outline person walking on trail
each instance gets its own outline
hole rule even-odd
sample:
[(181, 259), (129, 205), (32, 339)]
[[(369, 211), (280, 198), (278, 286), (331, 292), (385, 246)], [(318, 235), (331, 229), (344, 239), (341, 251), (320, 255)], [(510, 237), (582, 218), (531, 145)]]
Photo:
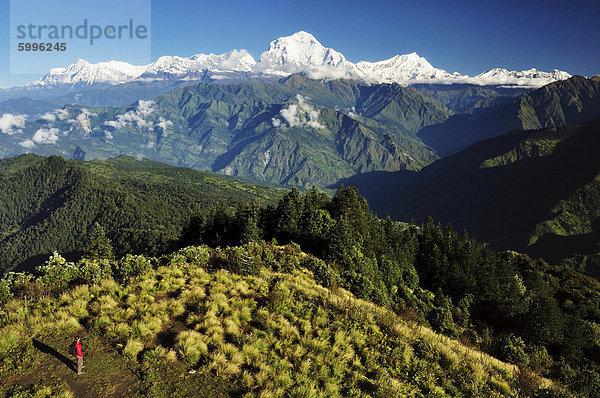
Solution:
[(74, 344), (74, 348), (75, 354), (77, 361), (77, 374), (80, 375), (84, 373), (83, 368), (84, 368), (83, 361), (83, 350), (80, 337), (76, 337), (75, 343)]

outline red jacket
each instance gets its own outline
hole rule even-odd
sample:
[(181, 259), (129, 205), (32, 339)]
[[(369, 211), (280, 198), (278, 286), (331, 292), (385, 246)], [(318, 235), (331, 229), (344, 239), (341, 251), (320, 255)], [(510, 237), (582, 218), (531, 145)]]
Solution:
[(81, 342), (77, 341), (75, 345), (76, 352), (76, 356), (83, 356), (83, 354)]

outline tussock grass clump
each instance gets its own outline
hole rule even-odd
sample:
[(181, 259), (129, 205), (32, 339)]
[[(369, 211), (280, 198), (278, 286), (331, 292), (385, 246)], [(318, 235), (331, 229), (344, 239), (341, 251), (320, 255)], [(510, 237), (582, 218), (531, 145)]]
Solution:
[(176, 338), (175, 349), (176, 351), (187, 364), (191, 366), (196, 366), (202, 357), (208, 354), (208, 346), (205, 336), (193, 330), (185, 330), (178, 334)]
[(203, 286), (194, 286), (194, 287), (186, 289), (182, 292), (180, 298), (187, 307), (193, 310), (197, 310), (203, 301), (206, 296), (205, 290)]
[(234, 337), (238, 337), (241, 335), (241, 331), (240, 324), (239, 320), (234, 317), (225, 318), (223, 322), (225, 331), (226, 334)]
[(135, 359), (138, 355), (144, 348), (144, 343), (138, 340), (134, 339), (129, 339), (123, 349), (123, 355), (130, 359)]
[(161, 330), (163, 325), (163, 321), (160, 316), (155, 316), (148, 314), (149, 315), (144, 315), (141, 319), (134, 321), (131, 328), (132, 335), (141, 339), (145, 341), (149, 341), (152, 338)]
[(178, 300), (168, 300), (161, 302), (157, 311), (161, 314), (167, 315), (169, 317), (175, 317), (185, 313), (185, 308), (184, 303)]
[(132, 330), (128, 323), (120, 322), (121, 323), (112, 324), (107, 327), (106, 332), (106, 336), (110, 339), (117, 341), (124, 341), (128, 339), (132, 334)]
[(95, 318), (93, 323), (94, 327), (97, 331), (103, 332), (107, 330), (107, 329), (112, 323), (111, 318), (107, 315), (100, 315), (99, 317)]
[(7, 327), (0, 330), (0, 358), (4, 358), (8, 357), (13, 350), (17, 349), (22, 340), (22, 336), (20, 332), (12, 327)]
[(63, 305), (68, 304), (75, 300), (79, 299), (89, 301), (90, 297), (90, 292), (89, 285), (80, 285), (75, 287), (71, 290), (61, 294), (60, 299), (60, 304)]
[(122, 289), (121, 285), (111, 278), (106, 278), (101, 281), (99, 287), (100, 285), (100, 292), (104, 294), (114, 295), (118, 295)]
[(117, 302), (111, 295), (105, 294), (98, 298), (98, 302), (99, 306), (95, 309), (98, 313), (102, 313), (104, 314), (112, 312), (115, 308), (117, 308), (118, 303)]
[(76, 318), (72, 317), (66, 317), (64, 318), (60, 318), (55, 321), (54, 327), (57, 333), (71, 334), (82, 328), (81, 324), (80, 324)]
[(0, 312), (3, 316), (2, 323), (5, 325), (13, 323), (22, 323), (32, 315), (32, 311), (24, 300), (11, 300), (0, 308)]
[(77, 298), (70, 303), (67, 307), (70, 314), (79, 319), (82, 319), (88, 316), (89, 314), (87, 307), (89, 302), (85, 299)]

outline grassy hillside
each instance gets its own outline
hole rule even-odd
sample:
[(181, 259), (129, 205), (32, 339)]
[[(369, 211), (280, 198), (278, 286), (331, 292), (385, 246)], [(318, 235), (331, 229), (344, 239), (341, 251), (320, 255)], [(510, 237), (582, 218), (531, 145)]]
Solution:
[(125, 253), (162, 253), (178, 237), (182, 226), (194, 207), (208, 207), (223, 202), (234, 207), (243, 203), (257, 201), (272, 203), (279, 196), (278, 190), (249, 184), (239, 180), (166, 165), (146, 160), (138, 161), (129, 157), (118, 157), (106, 161), (82, 162), (53, 157), (45, 158), (33, 155), (25, 155), (0, 161), (0, 272), (36, 266), (55, 250), (65, 253), (69, 259), (78, 257), (95, 222), (103, 225), (119, 256)]
[[(572, 396), (567, 391), (559, 392), (559, 386), (536, 376), (530, 371), (507, 364), (401, 317), (386, 309), (356, 298), (344, 289), (320, 287), (306, 267), (314, 262), (311, 257), (291, 247), (260, 245), (212, 250), (205, 247), (190, 247), (158, 260), (139, 257), (122, 260), (115, 269), (131, 269), (123, 263), (138, 265), (138, 272), (114, 281), (110, 277), (64, 290), (56, 296), (14, 299), (5, 305), (0, 323), (0, 394), (8, 396), (102, 396), (155, 397), (218, 396), (270, 397), (287, 396), (318, 397), (379, 397), (402, 396), (426, 397), (467, 396)], [(69, 366), (66, 349), (76, 334), (84, 336), (86, 374), (77, 377)]]

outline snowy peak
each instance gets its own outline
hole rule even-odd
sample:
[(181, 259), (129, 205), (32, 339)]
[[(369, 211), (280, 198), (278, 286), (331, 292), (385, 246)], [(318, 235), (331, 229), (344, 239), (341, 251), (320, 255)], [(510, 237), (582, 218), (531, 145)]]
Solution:
[(397, 55), (389, 59), (377, 62), (371, 62), (361, 61), (356, 64), (359, 71), (368, 79), (381, 83), (401, 83), (406, 84), (424, 82), (451, 80), (461, 76), (457, 74), (450, 74), (444, 70), (435, 68), (424, 58), (413, 52), (414, 53), (403, 55)]
[(290, 36), (281, 37), (271, 42), (267, 51), (262, 53), (259, 64), (257, 66), (259, 70), (265, 73), (274, 73), (284, 75), (312, 68), (327, 67), (335, 68), (341, 66), (349, 66), (350, 64), (342, 54), (330, 48), (325, 47), (312, 35), (304, 31), (300, 31)]
[(45, 76), (30, 84), (31, 86), (38, 85), (75, 84), (83, 84), (90, 85), (100, 83), (116, 84), (130, 81), (138, 77), (143, 73), (147, 66), (136, 66), (125, 62), (115, 61), (102, 62), (94, 64), (79, 58), (77, 61), (65, 68), (54, 68)]
[(198, 54), (189, 58), (195, 63), (195, 67), (199, 67), (203, 66), (207, 69), (216, 70), (228, 71), (251, 72), (256, 62), (254, 58), (245, 50), (236, 50), (220, 55), (211, 54), (207, 55), (203, 54)]
[(490, 84), (499, 85), (541, 86), (555, 81), (568, 79), (572, 76), (569, 73), (555, 69), (551, 72), (546, 72), (540, 71), (534, 68), (522, 71), (512, 71), (502, 68), (495, 68), (491, 70), (480, 74), (474, 77), (473, 80), (477, 81), (477, 84), (490, 85)]
[(253, 67), (256, 63), (253, 57), (245, 50), (233, 50), (231, 52), (219, 55), (212, 54), (197, 54), (187, 58), (175, 56), (165, 56), (161, 57), (155, 62), (149, 66), (141, 76), (144, 79), (154, 79), (167, 78), (171, 79), (200, 77), (207, 72), (251, 72)]
[(102, 62), (93, 64), (81, 59), (65, 68), (54, 68), (46, 75), (27, 86), (43, 86), (65, 84), (118, 84), (134, 80), (216, 80), (223, 79), (244, 80), (256, 78), (270, 78), (286, 76), (295, 73), (304, 73), (314, 79), (329, 79), (346, 78), (360, 80), (369, 83), (397, 83), (405, 85), (420, 83), (467, 83), (481, 85), (498, 85), (528, 87), (539, 87), (555, 81), (570, 78), (571, 74), (557, 70), (545, 72), (532, 69), (521, 71), (510, 71), (506, 69), (496, 68), (473, 77), (456, 73), (451, 73), (433, 66), (424, 58), (415, 53), (395, 56), (386, 60), (375, 62), (360, 61), (355, 64), (347, 60), (342, 53), (324, 46), (309, 32), (299, 31), (289, 36), (281, 37), (271, 42), (267, 50), (262, 53), (258, 62), (245, 50), (236, 50), (220, 55), (212, 54), (197, 54), (190, 57), (164, 56), (149, 65), (137, 66), (117, 61)]

